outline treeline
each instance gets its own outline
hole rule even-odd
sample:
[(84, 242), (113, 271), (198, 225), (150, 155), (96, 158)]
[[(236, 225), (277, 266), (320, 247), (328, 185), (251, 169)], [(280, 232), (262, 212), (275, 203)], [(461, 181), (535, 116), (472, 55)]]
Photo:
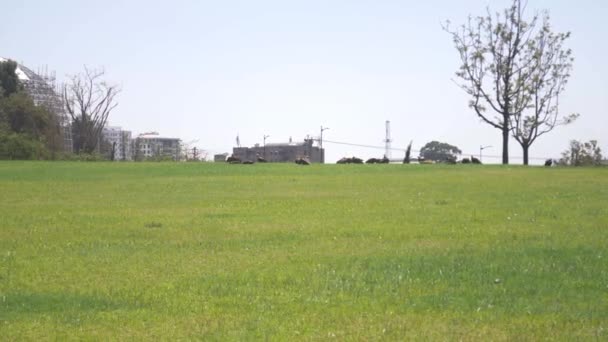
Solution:
[(17, 64), (13, 61), (0, 62), (0, 159), (57, 159), (65, 157), (63, 151), (63, 135), (62, 128), (57, 116), (47, 109), (41, 106), (37, 106), (27, 93), (16, 74)]
[[(45, 100), (34, 101), (26, 88), (28, 83), (23, 84), (17, 74), (18, 66), (16, 62), (9, 60), (0, 63), (0, 159), (7, 160), (105, 160), (110, 158), (111, 152), (103, 138), (102, 131), (106, 124), (110, 111), (116, 107), (114, 99), (119, 90), (116, 86), (110, 85), (102, 80), (104, 72), (85, 68), (85, 72), (71, 77), (59, 95), (49, 84)], [(69, 125), (61, 120), (67, 116), (70, 120)]]

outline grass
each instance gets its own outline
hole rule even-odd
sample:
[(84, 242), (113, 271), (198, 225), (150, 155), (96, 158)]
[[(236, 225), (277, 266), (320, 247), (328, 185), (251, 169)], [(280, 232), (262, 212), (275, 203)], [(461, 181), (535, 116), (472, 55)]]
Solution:
[(1, 162), (0, 167), (0, 340), (119, 339), (292, 340), (296, 339), (385, 340), (421, 339), (430, 340), (606, 340), (608, 331), (608, 169), (573, 169), (488, 166), (388, 165), (240, 165), (153, 163), (85, 163)]

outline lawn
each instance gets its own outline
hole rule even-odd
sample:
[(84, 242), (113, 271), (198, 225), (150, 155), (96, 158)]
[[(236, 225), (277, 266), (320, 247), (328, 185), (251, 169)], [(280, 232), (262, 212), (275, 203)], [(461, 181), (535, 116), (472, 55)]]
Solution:
[(151, 339), (260, 340), (316, 340), (333, 338), (341, 340), (546, 340), (608, 340), (608, 168), (559, 168), (458, 165), (323, 165), (301, 166), (286, 164), (231, 165), (199, 163), (154, 163), (0, 162), (0, 340), (147, 340)]

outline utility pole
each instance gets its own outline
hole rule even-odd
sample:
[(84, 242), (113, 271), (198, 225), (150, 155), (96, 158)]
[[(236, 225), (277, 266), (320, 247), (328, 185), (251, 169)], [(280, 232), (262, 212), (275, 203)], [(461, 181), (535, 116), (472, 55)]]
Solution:
[(384, 142), (385, 142), (385, 157), (390, 159), (391, 157), (391, 142), (392, 142), (390, 130), (390, 121), (387, 120), (385, 124), (386, 124), (386, 134)]
[(321, 156), (320, 161), (323, 165), (324, 161), (324, 157), (323, 142), (323, 132), (326, 130), (330, 130), (328, 129), (330, 128), (321, 126), (320, 129), (319, 147)]
[(479, 157), (480, 161), (482, 161), (482, 151), (488, 148), (490, 148), (493, 146), (486, 146), (480, 145), (480, 155), (479, 153), (480, 159)]
[(319, 147), (320, 148), (322, 149), (323, 147), (323, 133), (325, 130), (329, 130), (331, 128), (321, 126), (320, 128), (320, 132)]
[(264, 135), (263, 138), (263, 154), (264, 154), (263, 158), (266, 159), (266, 139), (271, 136), (267, 135)]

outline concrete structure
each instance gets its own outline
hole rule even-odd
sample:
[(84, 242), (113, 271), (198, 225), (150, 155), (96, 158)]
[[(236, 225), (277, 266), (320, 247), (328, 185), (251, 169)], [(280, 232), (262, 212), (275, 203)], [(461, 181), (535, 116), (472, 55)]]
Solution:
[(181, 141), (177, 138), (167, 137), (160, 136), (158, 132), (152, 132), (148, 133), (144, 133), (137, 136), (133, 141), (133, 151), (135, 160), (142, 160), (148, 158), (169, 158), (176, 161), (180, 160)]
[(215, 154), (214, 157), (214, 162), (226, 162), (226, 160), (229, 155), (228, 153), (225, 153), (221, 154)]
[(233, 147), (233, 155), (243, 161), (256, 161), (258, 156), (263, 158), (270, 162), (294, 162), (300, 158), (308, 158), (313, 163), (324, 163), (324, 149), (317, 146), (313, 146), (313, 139), (305, 139), (304, 142), (272, 143), (267, 144), (264, 146), (257, 144), (252, 147)]
[[(56, 78), (54, 72), (49, 73), (47, 70), (39, 70), (37, 73), (17, 62), (16, 74), (25, 90), (32, 99), (35, 105), (44, 107), (56, 116), (61, 126), (64, 142), (63, 144), (65, 152), (72, 152), (73, 148), (71, 128), (71, 124), (65, 109), (61, 88), (56, 82)], [(0, 62), (5, 62), (9, 60), (1, 57), (0, 57)]]
[(115, 150), (115, 154), (114, 161), (129, 161), (133, 160), (132, 146), (131, 139), (132, 134), (131, 131), (122, 130), (121, 127), (112, 126), (108, 126), (103, 129), (102, 134), (104, 141), (108, 143), (111, 149), (113, 144), (116, 144)]

